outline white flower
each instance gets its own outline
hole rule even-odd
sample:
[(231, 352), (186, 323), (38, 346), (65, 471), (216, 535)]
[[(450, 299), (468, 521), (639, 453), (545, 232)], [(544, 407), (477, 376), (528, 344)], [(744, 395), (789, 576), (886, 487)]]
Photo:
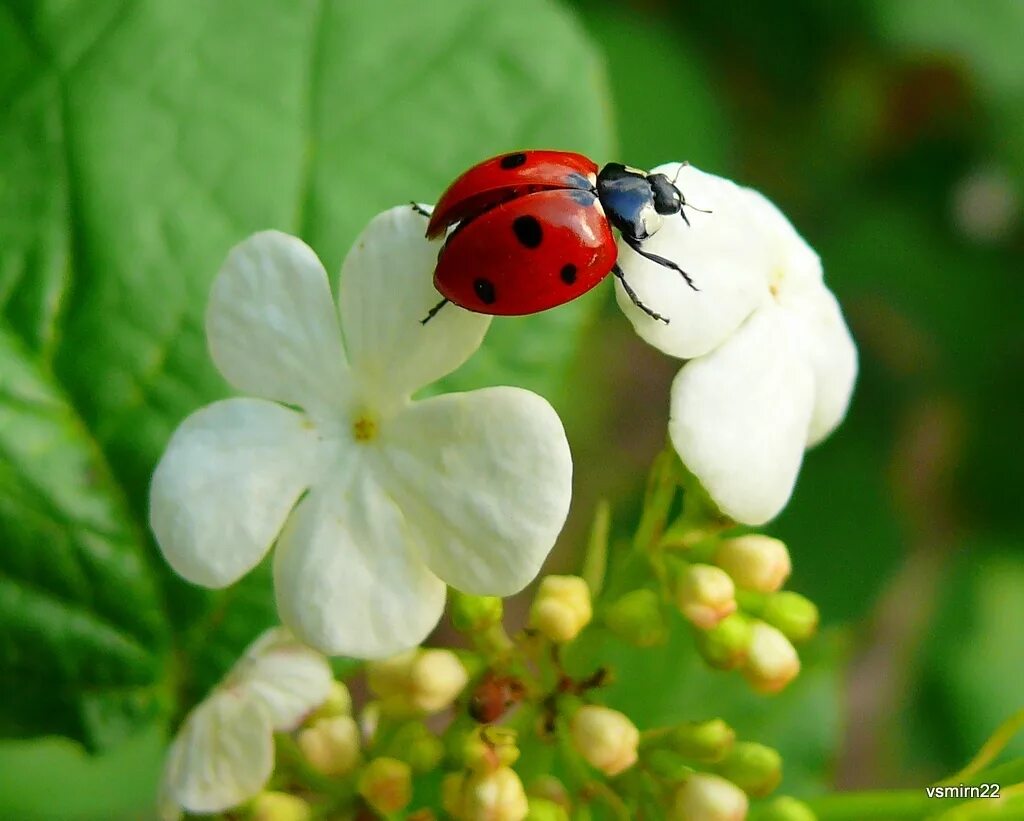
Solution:
[[(620, 242), (620, 264), (641, 301), (670, 320), (668, 324), (657, 322), (635, 307), (617, 283), (617, 299), (641, 337), (668, 354), (690, 360), (675, 379), (671, 393), (670, 437), (681, 458), (726, 515), (746, 524), (762, 524), (781, 512), (792, 492), (805, 449), (824, 439), (844, 418), (857, 371), (857, 352), (835, 297), (824, 284), (820, 259), (775, 206), (758, 193), (686, 165), (679, 173), (678, 185), (687, 201), (711, 214), (686, 208), (689, 228), (681, 218), (668, 219), (658, 233), (645, 243), (645, 249), (673, 260), (691, 275), (699, 291), (692, 290), (678, 274), (647, 260)], [(673, 177), (680, 166), (674, 163), (654, 170)]]
[(161, 818), (179, 818), (182, 809), (191, 813), (216, 813), (234, 807), (262, 791), (274, 768), (273, 732), (294, 730), (306, 715), (328, 698), (333, 677), (325, 657), (298, 642), (282, 627), (267, 631), (252, 643), (222, 682), (188, 715), (168, 751), (161, 790), (160, 805)]
[(423, 239), (425, 220), (406, 205), (381, 214), (370, 223), (344, 261), (340, 289), (340, 329), (324, 269), (312, 250), (296, 238), (273, 231), (254, 235), (233, 249), (214, 283), (205, 325), (217, 369), (238, 389), (262, 397), (226, 399), (193, 413), (178, 428), (152, 478), (150, 521), (166, 560), (186, 579), (212, 588), (229, 585), (257, 564), (277, 538), (274, 567), (276, 595), (281, 620), (304, 641), (328, 653), (370, 658), (386, 656), (420, 643), (437, 623), (444, 607), (446, 583), (466, 592), (504, 596), (518, 591), (534, 578), (565, 520), (571, 492), (571, 457), (560, 420), (545, 399), (522, 389), (500, 387), (411, 401), (411, 394), (460, 366), (480, 345), (490, 319), (449, 305), (424, 326), (420, 321), (439, 299), (431, 281), (439, 244)]

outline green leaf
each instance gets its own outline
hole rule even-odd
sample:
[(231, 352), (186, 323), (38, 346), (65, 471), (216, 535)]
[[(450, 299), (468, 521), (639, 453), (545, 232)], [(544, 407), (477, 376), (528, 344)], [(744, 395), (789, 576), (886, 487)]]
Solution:
[(5, 734), (23, 735), (44, 731), (68, 731), (96, 745), (119, 735), (125, 726), (156, 708), (154, 686), (162, 675), (163, 654), (168, 645), (167, 627), (141, 533), (131, 525), (126, 505), (94, 441), (54, 382), (31, 362), (20, 343), (0, 329), (0, 514), (3, 541), (0, 557), (0, 686), (7, 697), (0, 709), (0, 729)]
[[(572, 17), (548, 0), (496, 5), (480, 0), (279, 3), (272, 0), (0, 0), (0, 325), (4, 398), (0, 579), (0, 674), (4, 683), (0, 727), (4, 732), (63, 732), (94, 744), (112, 741), (150, 709), (153, 689), (172, 679), (179, 691), (197, 695), (256, 633), (275, 618), (266, 572), (223, 594), (199, 591), (170, 576), (145, 534), (149, 474), (173, 429), (190, 412), (227, 392), (208, 359), (202, 319), (209, 283), (231, 246), (255, 230), (273, 227), (301, 234), (335, 271), (357, 231), (379, 210), (411, 200), (432, 201), (459, 171), (490, 154), (531, 145), (571, 149), (602, 157), (610, 151), (610, 134), (602, 66)], [(455, 388), (502, 381), (556, 393), (597, 296), (540, 316), (495, 324), (482, 353), (448, 383)]]

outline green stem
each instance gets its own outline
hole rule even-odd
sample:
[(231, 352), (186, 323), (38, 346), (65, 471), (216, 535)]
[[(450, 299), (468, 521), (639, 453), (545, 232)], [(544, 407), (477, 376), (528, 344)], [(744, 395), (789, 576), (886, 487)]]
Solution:
[(938, 784), (957, 784), (971, 777), (991, 763), (1013, 738), (1024, 726), (1024, 708), (1012, 715), (1000, 725), (975, 756), (964, 768)]
[[(946, 807), (951, 807), (972, 799), (945, 798), (940, 801), (935, 798), (929, 797), (924, 787), (914, 789), (886, 791), (882, 790), (828, 794), (805, 800), (807, 804), (815, 813), (820, 821), (895, 821), (899, 819), (918, 819), (926, 817)], [(1024, 781), (1024, 758), (1019, 758), (956, 782), (971, 785), (986, 783), (1000, 784), (1005, 789)], [(950, 783), (948, 779), (939, 785)]]
[(670, 510), (678, 489), (678, 458), (671, 446), (667, 446), (655, 459), (649, 475), (642, 512), (633, 541), (634, 547), (639, 553), (649, 553), (655, 548), (666, 526)]
[(607, 564), (611, 520), (610, 505), (607, 499), (601, 499), (596, 506), (581, 573), (582, 577), (587, 583), (593, 599), (597, 598), (603, 588)]

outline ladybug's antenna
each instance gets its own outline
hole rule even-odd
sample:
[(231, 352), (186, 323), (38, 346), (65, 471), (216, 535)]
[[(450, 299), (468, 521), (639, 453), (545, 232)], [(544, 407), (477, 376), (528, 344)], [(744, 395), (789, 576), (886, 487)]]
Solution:
[(674, 176), (672, 179), (672, 184), (675, 185), (681, 172), (683, 168), (690, 165), (688, 161), (684, 161), (680, 163)]
[(446, 297), (429, 310), (425, 318), (420, 321), (420, 325), (426, 325), (449, 301)]

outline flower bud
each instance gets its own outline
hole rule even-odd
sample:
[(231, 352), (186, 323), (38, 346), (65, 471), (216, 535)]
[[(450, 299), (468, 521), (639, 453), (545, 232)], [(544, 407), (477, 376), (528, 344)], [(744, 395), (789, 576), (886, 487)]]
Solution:
[(552, 801), (546, 799), (530, 797), (528, 801), (528, 812), (526, 817), (527, 821), (569, 821), (569, 817), (567, 812), (564, 807)]
[(779, 753), (771, 747), (751, 742), (738, 742), (725, 760), (717, 768), (719, 774), (731, 781), (751, 796), (762, 797), (771, 793), (780, 783), (782, 776), (782, 759)]
[(449, 607), (450, 618), (455, 629), (463, 633), (478, 632), (483, 631), (501, 622), (503, 615), (503, 603), (501, 598), (490, 596), (480, 596), (463, 593), (452, 589)]
[(466, 775), (460, 772), (446, 774), (443, 778), (441, 784), (441, 800), (442, 808), (447, 815), (460, 820), (462, 816), (466, 782)]
[(461, 813), (455, 816), (463, 821), (523, 821), (527, 816), (529, 809), (526, 793), (517, 774), (510, 767), (501, 767), (492, 772), (477, 774), (468, 778), (462, 787)]
[(650, 589), (639, 589), (626, 594), (613, 603), (606, 612), (605, 621), (610, 630), (634, 646), (647, 647), (663, 643), (668, 639), (668, 627), (658, 595)]
[(388, 658), (370, 661), (366, 665), (367, 683), (372, 692), (382, 699), (404, 696), (408, 690), (412, 666), (417, 656), (419, 648), (413, 648)]
[(422, 723), (417, 720), (400, 727), (390, 739), (386, 751), (392, 753), (397, 758), (408, 763), (414, 772), (423, 773), (434, 770), (444, 756), (444, 743)]
[(675, 582), (675, 601), (682, 614), (696, 626), (704, 631), (714, 627), (726, 617), (736, 611), (735, 586), (730, 576), (720, 568), (704, 564), (689, 564), (680, 573)]
[(714, 562), (730, 575), (738, 587), (768, 593), (779, 590), (790, 575), (792, 567), (788, 549), (782, 541), (762, 534), (750, 534), (723, 541), (715, 553)]
[(371, 807), (378, 812), (385, 815), (398, 812), (406, 807), (410, 801), (412, 788), (410, 767), (406, 763), (393, 758), (382, 757), (372, 760), (358, 777), (358, 792)]
[(577, 576), (553, 576), (543, 578), (530, 611), (530, 626), (536, 629), (552, 642), (563, 643), (573, 640), (592, 618), (592, 609), (590, 591), (585, 581)]
[(804, 596), (794, 592), (784, 591), (771, 596), (766, 601), (761, 616), (765, 621), (779, 629), (786, 637), (795, 642), (802, 642), (812, 637), (818, 626), (819, 614), (816, 605)]
[(298, 746), (311, 767), (324, 775), (337, 776), (349, 773), (357, 766), (360, 756), (360, 744), (359, 731), (355, 721), (349, 716), (341, 715), (328, 718), (318, 719), (298, 734), (297, 739)]
[(679, 725), (673, 728), (668, 738), (668, 745), (673, 751), (689, 760), (706, 763), (721, 761), (732, 749), (735, 742), (735, 731), (720, 718), (699, 722), (690, 722)]
[(739, 612), (726, 617), (710, 630), (696, 632), (696, 648), (711, 667), (725, 670), (739, 668), (746, 660), (753, 634), (752, 621)]
[(517, 733), (513, 728), (500, 726), (479, 727), (466, 736), (463, 753), (466, 766), (476, 772), (490, 772), (504, 766), (511, 766), (519, 758), (520, 752), (517, 746)]
[(268, 791), (260, 794), (252, 801), (249, 817), (254, 821), (308, 821), (312, 816), (311, 806), (300, 797), (280, 792)]
[(337, 716), (350, 716), (352, 712), (352, 701), (350, 693), (346, 685), (342, 682), (334, 680), (331, 684), (330, 690), (326, 699), (314, 712), (310, 719), (330, 718)]
[(410, 715), (439, 712), (449, 707), (468, 682), (468, 673), (455, 653), (446, 649), (421, 649), (417, 648), (385, 660), (367, 663), (367, 677), (369, 686), (381, 699), (381, 709), (386, 715)]
[(705, 773), (694, 773), (680, 786), (674, 797), (671, 818), (675, 821), (741, 821), (747, 817), (749, 803), (747, 797), (742, 790), (727, 780), (719, 776)]
[(535, 778), (528, 791), (532, 801), (534, 797), (552, 802), (568, 810), (571, 805), (569, 794), (564, 784), (557, 777), (546, 775)]
[(584, 705), (573, 715), (570, 725), (570, 735), (574, 747), (588, 763), (606, 775), (615, 776), (633, 765), (638, 757), (639, 731), (629, 718), (622, 713), (602, 706)]
[(817, 821), (817, 815), (804, 803), (795, 798), (788, 796), (781, 796), (761, 806), (758, 816), (759, 821)]
[(455, 653), (446, 649), (429, 649), (419, 653), (411, 671), (412, 694), (411, 701), (416, 708), (424, 712), (431, 713), (442, 711), (451, 705), (465, 687), (468, 681), (467, 671)]
[(757, 620), (753, 625), (751, 641), (743, 673), (757, 692), (772, 693), (780, 691), (799, 673), (800, 667), (799, 657), (794, 647), (782, 632), (770, 625)]

